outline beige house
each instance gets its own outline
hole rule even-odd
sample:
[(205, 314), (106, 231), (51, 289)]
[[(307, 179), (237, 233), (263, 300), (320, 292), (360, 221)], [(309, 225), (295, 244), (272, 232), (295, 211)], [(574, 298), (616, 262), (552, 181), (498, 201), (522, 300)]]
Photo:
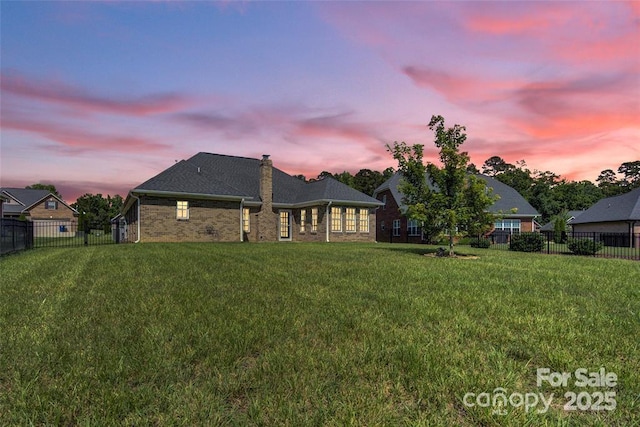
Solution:
[(0, 192), (5, 199), (2, 208), (2, 218), (23, 218), (32, 222), (34, 226), (34, 237), (74, 237), (78, 227), (78, 212), (58, 196), (46, 190), (18, 188), (0, 188)]
[(572, 223), (573, 232), (583, 234), (587, 237), (593, 236), (597, 239), (603, 241), (605, 245), (616, 246), (640, 247), (640, 187), (625, 194), (602, 199), (581, 214)]
[(307, 183), (274, 167), (271, 159), (266, 155), (259, 159), (204, 153), (199, 153), (190, 158), (179, 162), (130, 191), (125, 201), (121, 215), (112, 220), (118, 227), (119, 240), (129, 242), (204, 242), (208, 241), (235, 242), (287, 241), (332, 242), (375, 242), (375, 225), (376, 209), (380, 202), (331, 178)]

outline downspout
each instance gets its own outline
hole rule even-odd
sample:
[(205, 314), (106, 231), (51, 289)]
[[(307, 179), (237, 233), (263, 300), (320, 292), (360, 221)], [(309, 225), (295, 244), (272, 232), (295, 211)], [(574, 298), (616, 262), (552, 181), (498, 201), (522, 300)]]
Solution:
[(326, 215), (327, 219), (326, 230), (326, 242), (330, 242), (329, 233), (329, 226), (330, 228), (332, 218), (330, 216), (332, 201), (329, 201), (328, 205), (327, 206), (327, 211)]
[(133, 243), (139, 243), (141, 239), (140, 230), (141, 230), (140, 221), (141, 223), (140, 208), (140, 199), (137, 195), (131, 194), (132, 197), (136, 199), (137, 203), (137, 240)]
[(240, 202), (240, 242), (244, 242), (243, 233), (243, 219), (244, 203), (245, 199), (243, 197)]

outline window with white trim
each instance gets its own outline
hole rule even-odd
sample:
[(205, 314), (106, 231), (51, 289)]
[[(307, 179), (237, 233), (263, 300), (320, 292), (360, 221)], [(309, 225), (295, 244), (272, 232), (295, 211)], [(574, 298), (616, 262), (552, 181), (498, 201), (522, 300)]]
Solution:
[(50, 210), (57, 210), (58, 203), (54, 200), (49, 200), (45, 202), (45, 209)]
[(387, 200), (387, 195), (385, 195), (387, 194), (383, 195), (382, 200), (383, 206), (383, 210), (387, 209), (386, 208)]
[(334, 232), (341, 232), (342, 230), (342, 208), (340, 207), (332, 207), (331, 210), (331, 230)]
[(417, 220), (413, 219), (409, 219), (407, 222), (407, 231), (409, 236), (418, 236), (419, 234), (419, 224)]
[(312, 208), (311, 211), (311, 231), (312, 233), (316, 233), (318, 228), (318, 208)]
[(356, 209), (354, 208), (346, 208), (345, 211), (345, 231), (348, 232), (356, 232)]
[(242, 221), (243, 232), (248, 233), (250, 232), (250, 209), (248, 208), (243, 208), (243, 212)]
[(306, 209), (302, 209), (300, 212), (300, 233), (304, 233), (305, 232), (306, 214)]
[(396, 219), (394, 220), (393, 221), (393, 236), (400, 236), (400, 230), (401, 224), (400, 219)]
[(177, 201), (176, 208), (176, 219), (181, 220), (188, 220), (189, 218), (189, 202), (187, 201)]
[(512, 233), (521, 231), (521, 219), (503, 219), (495, 221), (494, 225), (496, 230), (504, 231), (508, 231)]
[(359, 212), (359, 228), (360, 232), (363, 232), (368, 233), (369, 231), (369, 210), (365, 208), (361, 208)]

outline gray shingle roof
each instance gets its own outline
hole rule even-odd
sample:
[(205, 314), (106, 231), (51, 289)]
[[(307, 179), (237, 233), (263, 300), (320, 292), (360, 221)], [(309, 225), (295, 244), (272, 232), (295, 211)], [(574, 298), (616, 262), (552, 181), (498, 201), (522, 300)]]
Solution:
[(53, 196), (61, 202), (70, 207), (67, 203), (47, 190), (3, 187), (4, 188), (0, 188), (0, 193), (2, 193), (10, 199), (13, 199), (22, 204), (3, 204), (3, 212), (6, 214), (18, 214), (22, 213), (49, 196)]
[(572, 222), (572, 224), (579, 224), (599, 222), (624, 221), (640, 221), (640, 187), (627, 193), (620, 195), (603, 199), (597, 202)]
[[(513, 188), (489, 176), (478, 174), (477, 177), (485, 181), (488, 187), (493, 188), (493, 193), (501, 198), (490, 207), (490, 212), (497, 213), (502, 213), (506, 215), (511, 215), (512, 210), (516, 210), (515, 216), (539, 216), (539, 213)], [(390, 190), (397, 204), (403, 209), (402, 198), (402, 194), (398, 191), (398, 186), (402, 177), (401, 172), (397, 172), (374, 191), (374, 196), (384, 190)], [(431, 186), (428, 176), (424, 176), (430, 186)]]
[[(201, 152), (186, 160), (181, 161), (135, 188), (135, 192), (142, 193), (146, 191), (170, 193), (244, 198), (253, 202), (260, 202), (260, 166), (261, 160), (257, 159), (207, 153)], [(380, 205), (379, 201), (355, 190), (333, 179), (329, 178), (319, 181), (306, 183), (274, 167), (272, 176), (273, 188), (273, 204), (290, 205), (302, 204), (314, 201), (339, 201), (356, 202), (361, 204)]]
[[(567, 218), (568, 216), (567, 224), (570, 225), (574, 223), (575, 219), (583, 213), (586, 211), (584, 210), (572, 210), (567, 212)], [(551, 221), (546, 224), (540, 228), (540, 231), (553, 231), (555, 225), (554, 221)]]

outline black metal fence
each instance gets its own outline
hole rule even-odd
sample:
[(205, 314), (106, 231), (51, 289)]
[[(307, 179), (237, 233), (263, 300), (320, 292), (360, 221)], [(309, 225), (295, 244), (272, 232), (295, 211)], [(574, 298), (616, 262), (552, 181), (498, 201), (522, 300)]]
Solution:
[(4, 255), (10, 253), (32, 248), (33, 246), (33, 224), (32, 222), (9, 218), (0, 218), (0, 255)]
[[(552, 231), (539, 233), (502, 233), (496, 236), (491, 235), (487, 237), (491, 243), (490, 248), (508, 250), (523, 250), (529, 252), (552, 254), (570, 254), (609, 258), (618, 258), (640, 260), (640, 233), (581, 232), (570, 232), (556, 233)], [(530, 239), (523, 239), (526, 235), (532, 235)], [(538, 238), (532, 236), (537, 234)]]
[(70, 247), (111, 244), (116, 243), (117, 233), (112, 233), (110, 225), (88, 223), (79, 225), (77, 220), (39, 220), (29, 221), (7, 218), (1, 218), (1, 241), (0, 254), (6, 254), (27, 249), (47, 247)]

